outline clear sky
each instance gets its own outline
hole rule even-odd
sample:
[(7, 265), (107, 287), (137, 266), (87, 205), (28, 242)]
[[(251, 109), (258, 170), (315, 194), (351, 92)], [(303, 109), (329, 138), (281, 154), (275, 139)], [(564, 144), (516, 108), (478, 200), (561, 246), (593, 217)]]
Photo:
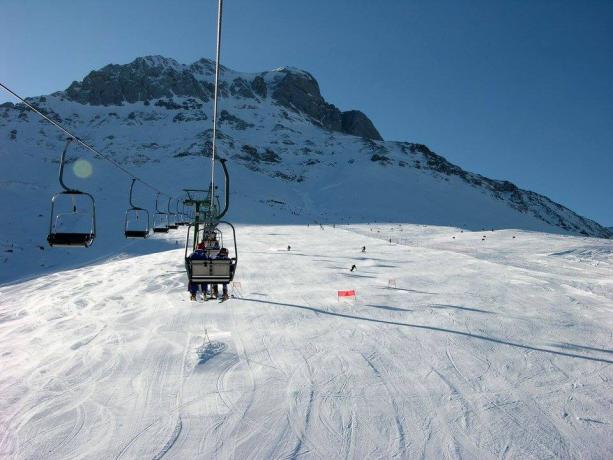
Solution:
[[(324, 97), (343, 110), (359, 108), (372, 119), (385, 139), (420, 142), (464, 168), (494, 178), (511, 180), (521, 187), (539, 192), (602, 224), (613, 226), (613, 0), (225, 0), (222, 63), (239, 71), (261, 71), (289, 64), (310, 71), (319, 81)], [(126, 63), (141, 55), (160, 54), (188, 64), (201, 57), (214, 57), (216, 0), (0, 0), (0, 80), (28, 97), (66, 88), (71, 82), (108, 63)], [(11, 99), (1, 94), (0, 102)]]

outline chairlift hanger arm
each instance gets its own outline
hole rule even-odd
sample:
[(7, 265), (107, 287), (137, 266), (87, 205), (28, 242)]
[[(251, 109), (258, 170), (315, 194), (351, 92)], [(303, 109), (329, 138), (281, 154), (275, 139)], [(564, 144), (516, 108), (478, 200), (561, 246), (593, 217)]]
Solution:
[(235, 264), (237, 264), (238, 260), (238, 255), (237, 244), (235, 227), (230, 222), (226, 221), (219, 221), (219, 224), (224, 224), (229, 226), (232, 230), (233, 235), (234, 251), (234, 257), (231, 259), (235, 260)]
[(162, 214), (166, 214), (164, 212), (159, 210), (158, 201), (159, 203), (159, 197), (161, 193), (159, 191), (156, 197), (156, 213)]
[(221, 163), (224, 174), (224, 208), (221, 212), (217, 217), (217, 219), (223, 218), (227, 212), (229, 207), (229, 198), (230, 180), (229, 175), (226, 164), (227, 160), (218, 157), (219, 162)]
[(70, 144), (74, 139), (72, 137), (68, 137), (64, 148), (61, 154), (60, 160), (59, 173), (58, 177), (60, 185), (64, 190), (65, 192), (74, 193), (82, 193), (74, 189), (71, 189), (65, 185), (63, 178), (65, 163), (66, 156), (68, 148)]
[(137, 209), (132, 200), (134, 183), (135, 183), (136, 179), (134, 178), (132, 178), (132, 182), (130, 187), (129, 200), (129, 204), (132, 209)]

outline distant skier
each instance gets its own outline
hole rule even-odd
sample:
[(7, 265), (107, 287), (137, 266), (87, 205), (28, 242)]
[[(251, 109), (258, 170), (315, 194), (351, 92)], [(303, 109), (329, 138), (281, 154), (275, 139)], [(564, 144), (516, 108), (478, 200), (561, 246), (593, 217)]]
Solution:
[(291, 249), (291, 247), (289, 244), (287, 247), (287, 248), (288, 253)]
[(351, 267), (350, 272), (352, 272), (356, 270), (357, 268), (355, 264), (354, 263)]
[(361, 252), (364, 253), (366, 252), (366, 248), (367, 247), (363, 246)]

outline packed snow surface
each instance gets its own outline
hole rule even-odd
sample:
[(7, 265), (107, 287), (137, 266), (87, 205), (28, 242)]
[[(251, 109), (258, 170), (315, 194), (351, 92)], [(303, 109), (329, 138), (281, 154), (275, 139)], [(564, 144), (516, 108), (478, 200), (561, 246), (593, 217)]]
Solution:
[[(343, 226), (239, 226), (239, 267), (231, 301), (189, 302), (180, 248), (141, 256), (119, 256), (77, 269), (57, 272), (0, 287), (0, 457), (17, 458), (394, 458), (613, 458), (612, 399), (613, 241), (520, 231), (470, 232), (452, 228), (393, 224)], [(356, 289), (357, 300), (337, 300), (337, 290)], [(162, 237), (181, 240), (182, 231)]]

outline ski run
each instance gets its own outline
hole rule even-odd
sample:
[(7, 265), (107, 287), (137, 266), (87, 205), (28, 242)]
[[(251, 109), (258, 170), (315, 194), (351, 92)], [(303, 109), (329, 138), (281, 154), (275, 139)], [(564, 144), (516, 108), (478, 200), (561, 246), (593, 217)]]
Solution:
[[(79, 267), (0, 285), (0, 457), (25, 459), (216, 458), (256, 459), (409, 458), (613, 458), (612, 402), (613, 322), (613, 241), (515, 230), (472, 232), (451, 228), (403, 224), (317, 225), (237, 226), (241, 249), (230, 301), (189, 302), (183, 264), (183, 230), (165, 236), (169, 250), (137, 256), (122, 254)], [(356, 290), (357, 298), (338, 301), (337, 290)], [(137, 241), (131, 255), (150, 242)]]

